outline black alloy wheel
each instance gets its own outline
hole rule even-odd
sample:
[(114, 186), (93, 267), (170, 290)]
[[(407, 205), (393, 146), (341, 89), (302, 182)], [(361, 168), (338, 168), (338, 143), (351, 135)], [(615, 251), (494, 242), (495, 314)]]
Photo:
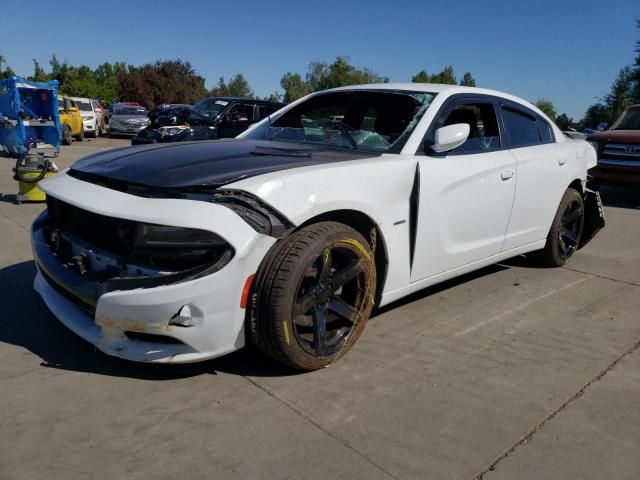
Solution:
[(557, 267), (566, 264), (579, 247), (584, 223), (584, 202), (581, 193), (572, 188), (568, 188), (565, 192), (561, 200), (547, 237), (545, 248), (530, 255), (534, 262), (543, 266), (552, 267)]
[(257, 318), (258, 344), (267, 354), (284, 363), (301, 370), (313, 370), (326, 367), (349, 351), (363, 330), (372, 310), (376, 284), (376, 274), (374, 256), (370, 246), (361, 234), (345, 224), (334, 222), (320, 222), (305, 227), (294, 233), (284, 241), (274, 259), (258, 276), (258, 313)]
[(560, 257), (564, 260), (568, 260), (577, 249), (579, 242), (583, 224), (584, 209), (582, 199), (576, 199), (574, 198), (566, 208), (561, 218), (561, 224), (558, 237), (560, 249)]
[(306, 271), (298, 288), (292, 314), (295, 337), (300, 345), (308, 354), (319, 357), (325, 357), (333, 355), (339, 351), (352, 331), (365, 301), (363, 297), (363, 286), (367, 279), (364, 271), (366, 267), (365, 260), (349, 249), (337, 242), (336, 244), (327, 246)]

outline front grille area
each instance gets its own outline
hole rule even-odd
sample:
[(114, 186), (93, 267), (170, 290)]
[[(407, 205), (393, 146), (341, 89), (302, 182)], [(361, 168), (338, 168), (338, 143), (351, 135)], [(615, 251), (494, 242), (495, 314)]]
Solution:
[(84, 210), (47, 195), (47, 204), (50, 226), (73, 235), (87, 243), (108, 252), (118, 255), (127, 254), (133, 242), (137, 226), (137, 222), (105, 216)]
[[(94, 250), (97, 256), (110, 259), (112, 266), (101, 270), (98, 280), (103, 281), (114, 276), (132, 276), (129, 266), (138, 272), (134, 276), (174, 272), (185, 272), (192, 269), (217, 266), (218, 269), (226, 265), (234, 254), (233, 247), (212, 232), (195, 229), (157, 225), (158, 229), (167, 228), (168, 232), (158, 238), (142, 237), (149, 228), (150, 224), (98, 214), (82, 209), (47, 195), (48, 214), (43, 229), (44, 237), (50, 248), (62, 262), (75, 263), (81, 270), (92, 270), (91, 265), (77, 252), (78, 248)], [(152, 271), (143, 271), (139, 268), (148, 268)], [(200, 235), (194, 241), (194, 235)], [(114, 261), (119, 266), (115, 269)]]
[(601, 156), (603, 159), (607, 159), (624, 162), (640, 162), (640, 144), (607, 143), (603, 148)]

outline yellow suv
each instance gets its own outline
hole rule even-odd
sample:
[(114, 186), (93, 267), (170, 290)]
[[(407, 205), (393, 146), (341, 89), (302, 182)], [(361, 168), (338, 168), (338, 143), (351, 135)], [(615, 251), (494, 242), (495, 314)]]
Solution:
[(73, 138), (75, 138), (80, 141), (84, 141), (84, 134), (83, 119), (79, 109), (75, 101), (67, 97), (63, 97), (59, 96), (58, 99), (60, 123), (62, 130), (62, 143), (65, 145), (71, 145)]

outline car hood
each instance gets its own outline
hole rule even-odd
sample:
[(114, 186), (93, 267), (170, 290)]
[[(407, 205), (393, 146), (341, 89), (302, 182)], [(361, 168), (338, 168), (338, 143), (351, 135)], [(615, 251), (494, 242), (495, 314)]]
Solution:
[(82, 179), (106, 185), (111, 182), (167, 189), (203, 186), (219, 186), (237, 181), (241, 179), (285, 169), (375, 157), (380, 154), (368, 152), (356, 152), (316, 146), (269, 141), (243, 140), (225, 140), (190, 142), (170, 144), (129, 147), (104, 151), (87, 157), (75, 163), (71, 168), (70, 174)]
[(631, 143), (640, 143), (640, 130), (607, 130), (603, 131), (595, 132), (588, 137), (587, 140), (598, 141), (614, 142)]

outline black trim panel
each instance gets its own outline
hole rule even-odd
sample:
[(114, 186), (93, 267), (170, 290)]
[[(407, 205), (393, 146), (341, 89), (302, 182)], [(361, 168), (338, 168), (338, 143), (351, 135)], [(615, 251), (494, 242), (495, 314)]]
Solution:
[(414, 258), (417, 233), (419, 207), (420, 191), (420, 176), (419, 163), (416, 163), (416, 167), (414, 176), (414, 180), (409, 199), (409, 242), (410, 264), (410, 270), (412, 270)]

